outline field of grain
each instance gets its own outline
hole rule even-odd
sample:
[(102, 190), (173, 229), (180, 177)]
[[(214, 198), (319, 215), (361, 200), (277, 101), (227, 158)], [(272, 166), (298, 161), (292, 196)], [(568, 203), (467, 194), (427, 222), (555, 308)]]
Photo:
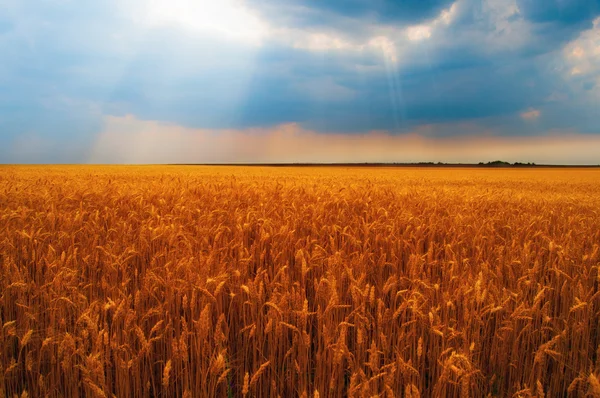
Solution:
[(486, 397), (600, 397), (600, 169), (497, 170), (465, 169), (147, 166), (143, 167), (41, 166), (1, 166), (0, 171), (0, 393), (1, 397), (230, 397)]

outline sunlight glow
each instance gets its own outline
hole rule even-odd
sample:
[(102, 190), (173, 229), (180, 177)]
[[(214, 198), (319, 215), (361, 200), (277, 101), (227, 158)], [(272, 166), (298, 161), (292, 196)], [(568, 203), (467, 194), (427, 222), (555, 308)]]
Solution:
[(409, 40), (413, 41), (417, 41), (429, 38), (431, 37), (431, 27), (427, 25), (418, 25), (416, 26), (412, 26), (408, 28), (407, 29), (407, 35)]
[(145, 5), (146, 16), (147, 22), (153, 25), (176, 25), (189, 30), (204, 33), (217, 33), (227, 38), (246, 42), (258, 45), (268, 29), (263, 22), (255, 15), (239, 0), (220, 0), (216, 1), (210, 0), (148, 0)]
[[(504, 137), (485, 134), (486, 128), (477, 124), (463, 125), (467, 130), (471, 128), (479, 133), (436, 138), (423, 136), (428, 132), (442, 132), (454, 125), (443, 124), (418, 127), (412, 132), (404, 134), (394, 134), (378, 131), (372, 131), (362, 134), (322, 133), (305, 129), (297, 123), (289, 123), (266, 128), (232, 129), (196, 129), (173, 124), (141, 119), (130, 116), (105, 116), (104, 129), (97, 137), (88, 159), (89, 163), (239, 163), (342, 162), (419, 162), (432, 160), (447, 162), (478, 162), (484, 159), (503, 159), (510, 162), (526, 160), (538, 163), (594, 164), (600, 156), (600, 137), (595, 135), (584, 135), (558, 131), (545, 136), (520, 136)], [(528, 114), (538, 114), (539, 110), (531, 109)]]
[(541, 112), (540, 111), (536, 109), (530, 108), (529, 110), (525, 111), (520, 114), (522, 118), (522, 119), (532, 121), (530, 120), (534, 120), (538, 119), (541, 114)]
[[(567, 72), (569, 76), (589, 79), (588, 83), (595, 80), (600, 80), (600, 18), (596, 18), (592, 28), (581, 32), (577, 38), (566, 45), (563, 50), (564, 58), (568, 67)], [(597, 85), (593, 84), (593, 88), (590, 92), (600, 93)]]

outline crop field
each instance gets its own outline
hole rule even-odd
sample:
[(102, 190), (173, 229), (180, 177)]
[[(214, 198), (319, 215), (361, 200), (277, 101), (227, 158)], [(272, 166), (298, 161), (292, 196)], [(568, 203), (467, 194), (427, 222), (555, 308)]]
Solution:
[(600, 397), (600, 169), (528, 169), (168, 166), (0, 166), (0, 397), (21, 397), (503, 397)]

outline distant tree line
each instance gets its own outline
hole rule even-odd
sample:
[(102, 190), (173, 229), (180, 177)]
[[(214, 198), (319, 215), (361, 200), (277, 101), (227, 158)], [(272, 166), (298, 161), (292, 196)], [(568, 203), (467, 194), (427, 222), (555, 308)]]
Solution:
[(486, 162), (488, 163), (480, 162), (479, 163), (480, 166), (493, 167), (509, 167), (513, 166), (518, 167), (523, 167), (534, 166), (537, 164), (530, 162), (526, 163), (516, 162), (512, 164), (508, 162), (499, 160), (495, 160), (497, 161)]

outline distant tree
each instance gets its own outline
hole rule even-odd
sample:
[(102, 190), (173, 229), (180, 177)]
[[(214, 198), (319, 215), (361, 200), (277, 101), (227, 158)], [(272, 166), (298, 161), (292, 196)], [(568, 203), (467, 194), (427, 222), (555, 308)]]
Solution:
[(488, 162), (486, 165), (486, 166), (491, 167), (508, 167), (512, 165), (508, 162), (503, 161), (499, 160), (495, 160), (497, 161)]

